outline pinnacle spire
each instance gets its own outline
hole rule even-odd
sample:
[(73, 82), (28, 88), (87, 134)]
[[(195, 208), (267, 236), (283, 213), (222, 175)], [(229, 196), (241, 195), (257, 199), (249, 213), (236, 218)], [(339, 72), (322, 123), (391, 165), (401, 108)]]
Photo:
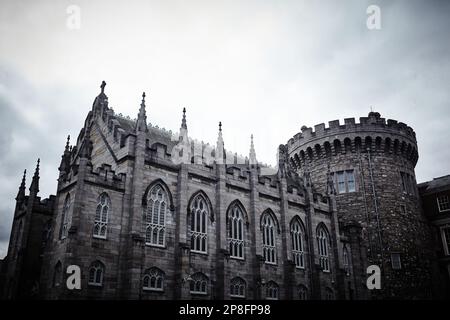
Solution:
[(216, 161), (219, 163), (223, 163), (224, 155), (224, 143), (222, 133), (222, 124), (223, 123), (219, 122), (219, 129), (217, 142), (216, 147)]
[(181, 128), (186, 129), (187, 129), (186, 116), (186, 108), (183, 108), (183, 110), (182, 123)]
[(147, 120), (146, 114), (146, 110), (145, 99), (146, 95), (143, 91), (142, 98), (137, 121), (136, 131), (147, 131), (147, 124), (146, 120)]
[(65, 152), (68, 152), (70, 147), (70, 135), (68, 135), (66, 144), (65, 148)]
[(17, 200), (23, 199), (25, 197), (26, 181), (26, 170), (25, 168), (23, 175), (21, 183), (19, 187), (19, 190), (16, 199)]
[(253, 165), (257, 164), (256, 155), (254, 144), (253, 138), (253, 134), (251, 134), (251, 140), (249, 156), (249, 160), (251, 165)]
[(39, 182), (40, 176), (39, 178), (40, 164), (40, 159), (38, 158), (36, 167), (32, 181), (29, 189), (32, 194), (34, 192), (36, 195), (39, 191)]

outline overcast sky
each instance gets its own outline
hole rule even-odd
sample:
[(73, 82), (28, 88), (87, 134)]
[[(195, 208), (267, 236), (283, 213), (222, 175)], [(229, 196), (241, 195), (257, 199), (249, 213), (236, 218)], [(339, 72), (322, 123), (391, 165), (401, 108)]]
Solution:
[[(250, 134), (254, 134), (258, 160), (274, 165), (278, 144), (284, 143), (305, 125), (310, 126), (331, 120), (367, 116), (371, 106), (383, 116), (407, 123), (416, 130), (420, 156), (415, 172), (419, 182), (450, 173), (450, 86), (450, 1), (365, 1), (361, 0), (331, 1), (262, 1), (193, 1), (109, 1), (0, 1), (0, 258), (6, 254), (16, 195), (23, 169), (28, 169), (27, 185), (28, 189), (37, 157), (41, 158), (41, 198), (56, 193), (57, 170), (67, 135), (77, 137), (103, 79), (107, 82), (106, 93), (115, 111), (135, 118), (138, 112), (142, 91), (147, 91), (147, 118), (153, 124), (176, 132), (180, 126), (182, 108), (186, 106), (189, 136), (215, 144), (219, 120), (223, 122), (223, 132), (226, 148), (244, 155), (248, 155)], [(377, 4), (381, 10), (381, 30), (369, 30), (366, 25), (368, 5)], [(80, 29), (72, 29), (67, 26), (69, 4), (80, 7)]]

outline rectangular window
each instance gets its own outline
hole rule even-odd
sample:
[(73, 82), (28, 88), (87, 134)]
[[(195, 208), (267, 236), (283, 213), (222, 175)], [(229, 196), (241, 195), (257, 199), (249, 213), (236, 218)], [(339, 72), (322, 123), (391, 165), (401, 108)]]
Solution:
[(338, 193), (344, 193), (346, 192), (345, 185), (345, 176), (343, 171), (339, 172), (337, 172), (337, 182), (338, 188), (337, 186)]
[(401, 258), (400, 253), (392, 253), (391, 255), (391, 259), (392, 269), (396, 270), (400, 270), (401, 268)]
[(407, 187), (406, 174), (404, 172), (400, 172), (402, 185), (402, 191), (405, 193), (407, 193)]
[(450, 204), (448, 195), (440, 195), (442, 196), (438, 196), (437, 199), (438, 204), (439, 212), (449, 211), (450, 209)]
[(343, 171), (340, 171), (336, 172), (333, 176), (333, 178), (336, 177), (336, 187), (337, 193), (341, 194), (344, 193), (354, 192), (356, 191), (355, 180), (354, 170), (347, 170)]
[(347, 182), (347, 186), (348, 192), (355, 192), (355, 186), (354, 171), (352, 170), (347, 170), (346, 173)]
[(441, 233), (444, 249), (445, 255), (450, 255), (450, 226), (446, 226), (441, 229)]

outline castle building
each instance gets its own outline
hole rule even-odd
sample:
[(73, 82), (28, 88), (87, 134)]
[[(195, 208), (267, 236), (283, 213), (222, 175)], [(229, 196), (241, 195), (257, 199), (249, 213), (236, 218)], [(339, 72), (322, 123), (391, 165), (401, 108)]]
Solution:
[[(373, 111), (357, 123), (347, 118), (342, 126), (336, 121), (316, 126), (314, 130), (305, 127), (278, 150), (278, 165), (275, 171), (257, 162), (252, 136), (248, 158), (240, 157), (225, 150), (221, 123), (215, 147), (189, 139), (185, 109), (178, 135), (148, 124), (144, 93), (136, 121), (118, 115), (109, 107), (104, 81), (73, 147), (68, 139), (60, 164), (57, 194), (45, 200), (39, 199), (39, 162), (34, 174), (29, 195), (25, 196), (25, 174), (19, 190), (8, 252), (4, 265), (4, 298), (73, 299), (369, 299), (392, 298), (408, 299), (432, 297), (434, 252), (429, 224), (422, 212), (414, 172), (418, 157), (417, 145), (414, 130), (402, 123), (385, 119)], [(81, 271), (81, 290), (69, 290), (66, 285), (67, 266), (78, 265)], [(381, 273), (381, 290), (367, 290), (367, 268), (370, 264), (379, 266)]]

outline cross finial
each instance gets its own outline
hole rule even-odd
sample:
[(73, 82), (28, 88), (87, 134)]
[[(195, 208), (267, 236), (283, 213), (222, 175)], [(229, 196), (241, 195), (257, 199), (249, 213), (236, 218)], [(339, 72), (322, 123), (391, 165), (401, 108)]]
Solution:
[(104, 89), (106, 85), (106, 82), (104, 81), (102, 81), (100, 88), (101, 86), (101, 93), (104, 93)]
[(186, 112), (186, 108), (184, 106), (183, 110), (183, 114), (187, 113)]
[(146, 95), (144, 91), (142, 95), (143, 99), (145, 99)]
[(222, 124), (223, 123), (219, 122), (219, 131), (222, 131)]

